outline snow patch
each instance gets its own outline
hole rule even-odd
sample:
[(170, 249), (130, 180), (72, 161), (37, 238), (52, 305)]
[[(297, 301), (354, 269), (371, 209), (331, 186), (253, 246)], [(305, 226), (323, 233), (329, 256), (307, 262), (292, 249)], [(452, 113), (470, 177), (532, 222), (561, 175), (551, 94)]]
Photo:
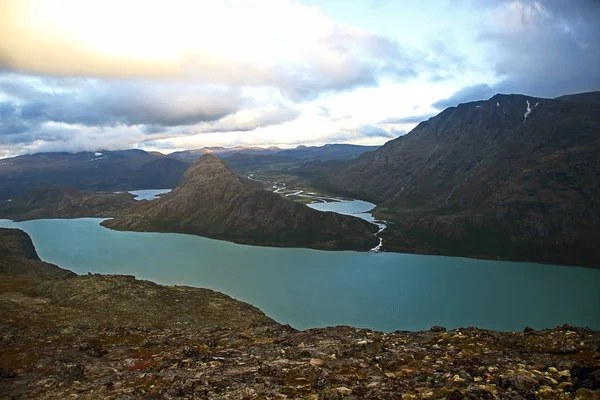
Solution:
[(102, 153), (100, 153), (96, 152), (95, 154), (94, 152), (94, 158), (89, 159), (90, 162), (106, 159), (107, 159), (107, 156)]
[(524, 124), (527, 118), (531, 112), (532, 111), (529, 100), (527, 100), (527, 108), (525, 113), (524, 114), (524, 120), (523, 122)]
[(496, 104), (497, 107), (500, 107), (500, 105), (498, 101)]

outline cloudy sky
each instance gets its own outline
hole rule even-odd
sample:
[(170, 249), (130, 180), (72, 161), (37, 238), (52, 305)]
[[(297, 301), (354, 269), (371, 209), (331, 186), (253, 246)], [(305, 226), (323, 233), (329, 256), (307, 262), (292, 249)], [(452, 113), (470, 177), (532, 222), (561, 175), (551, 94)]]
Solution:
[(165, 152), (208, 146), (253, 145), (257, 146), (338, 143), (381, 144), (410, 130), (420, 121), (461, 102), (490, 98), (496, 93), (520, 93), (543, 97), (600, 89), (600, 0), (455, 0), (407, 1), (393, 0), (152, 0), (0, 0), (0, 157), (43, 151), (87, 151), (138, 148)]

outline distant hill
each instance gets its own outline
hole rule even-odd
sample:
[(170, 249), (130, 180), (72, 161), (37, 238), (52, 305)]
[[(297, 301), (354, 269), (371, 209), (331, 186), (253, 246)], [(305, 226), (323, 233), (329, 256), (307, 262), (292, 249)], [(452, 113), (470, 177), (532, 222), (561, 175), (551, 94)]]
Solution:
[(273, 166), (289, 164), (296, 164), (300, 161), (296, 158), (270, 154), (253, 154), (237, 153), (229, 156), (224, 159), (231, 168), (236, 171), (240, 171), (246, 168), (258, 168), (266, 166)]
[(126, 150), (124, 151), (112, 151), (69, 153), (60, 152), (18, 156), (13, 158), (0, 159), (0, 199), (9, 199), (25, 189), (37, 186), (62, 186), (88, 190), (111, 191), (147, 189), (174, 188), (191, 162), (177, 158), (169, 157), (157, 152), (150, 153), (140, 150)]
[(600, 106), (597, 102), (600, 92), (546, 99), (518, 95), (497, 95), (486, 101), (472, 102), (449, 108), (419, 125), (408, 134), (388, 142), (378, 150), (363, 155), (341, 167), (337, 166), (325, 174), (321, 170), (319, 182), (329, 189), (378, 204), (379, 216), (395, 222), (384, 233), (384, 248), (397, 251), (534, 261), (551, 263), (600, 267), (600, 136)]
[(367, 152), (373, 151), (379, 148), (379, 146), (363, 146), (347, 144), (327, 144), (323, 146), (299, 146), (293, 149), (283, 150), (277, 153), (278, 156), (292, 157), (307, 161), (314, 160), (326, 161), (337, 160), (349, 160), (354, 158)]
[(322, 146), (311, 146), (309, 147), (301, 145), (293, 149), (287, 149), (283, 150), (277, 147), (262, 148), (254, 147), (236, 147), (232, 148), (210, 147), (194, 150), (190, 150), (171, 153), (170, 156), (179, 157), (185, 159), (196, 159), (205, 154), (211, 154), (224, 159), (238, 154), (253, 155), (267, 155), (292, 158), (302, 161), (319, 160), (323, 161), (336, 160), (350, 160), (366, 152), (375, 150), (380, 146), (365, 146), (346, 144), (327, 144)]
[(211, 154), (220, 158), (225, 158), (235, 154), (274, 154), (282, 150), (275, 146), (266, 148), (237, 146), (232, 148), (216, 147), (208, 147), (197, 149), (181, 151), (170, 153), (169, 156), (178, 157), (185, 159), (193, 160), (197, 159), (206, 154)]
[(175, 232), (193, 234), (247, 244), (292, 247), (309, 247), (323, 249), (344, 249), (369, 250), (379, 243), (374, 234), (377, 230), (376, 226), (358, 218), (332, 213), (320, 212), (265, 190), (247, 181), (243, 181), (220, 159), (211, 155), (204, 155), (186, 171), (182, 181), (174, 190), (158, 199), (141, 205), (114, 219), (102, 222), (103, 226), (120, 230)]
[(9, 201), (0, 201), (0, 218), (4, 218), (19, 221), (46, 218), (73, 218), (94, 217), (105, 218), (114, 217), (137, 204), (132, 195), (128, 193), (101, 193), (89, 191), (79, 191), (75, 189), (66, 187), (41, 187), (28, 188)]

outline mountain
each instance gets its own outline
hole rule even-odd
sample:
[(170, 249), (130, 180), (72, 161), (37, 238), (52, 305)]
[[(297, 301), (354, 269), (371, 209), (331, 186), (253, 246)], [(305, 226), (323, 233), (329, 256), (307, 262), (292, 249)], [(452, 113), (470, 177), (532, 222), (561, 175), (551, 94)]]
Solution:
[(297, 158), (304, 161), (317, 160), (323, 161), (340, 160), (349, 160), (354, 158), (367, 152), (373, 151), (379, 148), (379, 146), (365, 146), (346, 144), (327, 144), (323, 146), (299, 146), (293, 149), (289, 149), (280, 151), (276, 155), (280, 156)]
[(117, 218), (101, 223), (107, 227), (120, 230), (174, 232), (194, 234), (248, 244), (274, 246), (309, 247), (323, 249), (348, 249), (367, 250), (377, 245), (379, 240), (373, 235), (377, 230), (376, 226), (357, 218), (331, 213), (323, 213), (264, 190), (248, 181), (243, 181), (233, 173), (224, 161), (212, 155), (204, 155), (186, 171), (181, 183), (171, 192), (158, 199), (139, 206)]
[(0, 201), (0, 217), (19, 221), (46, 218), (77, 218), (90, 217), (107, 218), (115, 216), (137, 204), (130, 193), (108, 193), (85, 191), (79, 191), (73, 188), (59, 187), (35, 187), (24, 191), (9, 201)]
[(556, 98), (556, 100), (568, 101), (581, 103), (596, 104), (600, 104), (600, 90), (595, 92), (590, 92), (561, 96)]
[(321, 183), (332, 190), (376, 203), (378, 215), (393, 222), (384, 233), (384, 247), (398, 251), (530, 261), (596, 267), (600, 266), (600, 108), (595, 100), (600, 94), (596, 92), (556, 99), (546, 99), (517, 95), (497, 95), (488, 100), (468, 103), (446, 109), (438, 115), (420, 124), (410, 133), (389, 142), (376, 151), (364, 154), (341, 168), (334, 169)]
[(229, 166), (235, 171), (242, 171), (248, 168), (257, 168), (273, 166), (279, 166), (289, 164), (298, 164), (299, 160), (296, 158), (270, 154), (260, 155), (237, 153), (231, 155), (224, 159)]
[(254, 155), (261, 154), (273, 154), (282, 150), (275, 146), (267, 147), (269, 148), (251, 147), (238, 146), (233, 148), (215, 147), (208, 147), (197, 149), (181, 151), (170, 153), (169, 156), (178, 157), (183, 159), (194, 160), (206, 154), (211, 154), (221, 158), (228, 157), (235, 154), (250, 154)]
[(0, 159), (0, 199), (9, 199), (25, 189), (37, 186), (64, 186), (78, 189), (108, 191), (172, 188), (176, 185), (183, 173), (189, 166), (190, 162), (177, 158), (172, 158), (156, 152), (149, 153), (141, 150), (88, 152), (74, 153), (42, 153), (31, 155), (25, 155), (12, 158)]
[(185, 159), (196, 159), (205, 154), (211, 154), (221, 158), (228, 158), (234, 155), (242, 154), (259, 156), (268, 155), (295, 159), (301, 161), (319, 160), (323, 161), (336, 160), (350, 160), (366, 152), (376, 150), (380, 146), (365, 146), (345, 144), (328, 144), (321, 146), (312, 146), (308, 147), (303, 145), (297, 146), (296, 148), (283, 150), (274, 146), (268, 148), (248, 147), (236, 147), (232, 148), (214, 147), (210, 147), (194, 150), (189, 150), (172, 153), (168, 155)]

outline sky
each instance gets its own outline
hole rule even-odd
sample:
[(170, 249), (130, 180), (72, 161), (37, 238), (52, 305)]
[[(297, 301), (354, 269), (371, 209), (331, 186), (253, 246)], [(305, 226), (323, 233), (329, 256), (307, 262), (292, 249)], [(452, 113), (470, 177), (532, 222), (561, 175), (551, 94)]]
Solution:
[(378, 145), (408, 132), (423, 120), (459, 103), (490, 98), (497, 93), (518, 93), (545, 98), (600, 89), (600, 0), (430, 0), (426, 1), (374, 0), (154, 0), (0, 0), (0, 157), (47, 151), (97, 151), (135, 148), (166, 153), (209, 146), (290, 146), (335, 143)]

